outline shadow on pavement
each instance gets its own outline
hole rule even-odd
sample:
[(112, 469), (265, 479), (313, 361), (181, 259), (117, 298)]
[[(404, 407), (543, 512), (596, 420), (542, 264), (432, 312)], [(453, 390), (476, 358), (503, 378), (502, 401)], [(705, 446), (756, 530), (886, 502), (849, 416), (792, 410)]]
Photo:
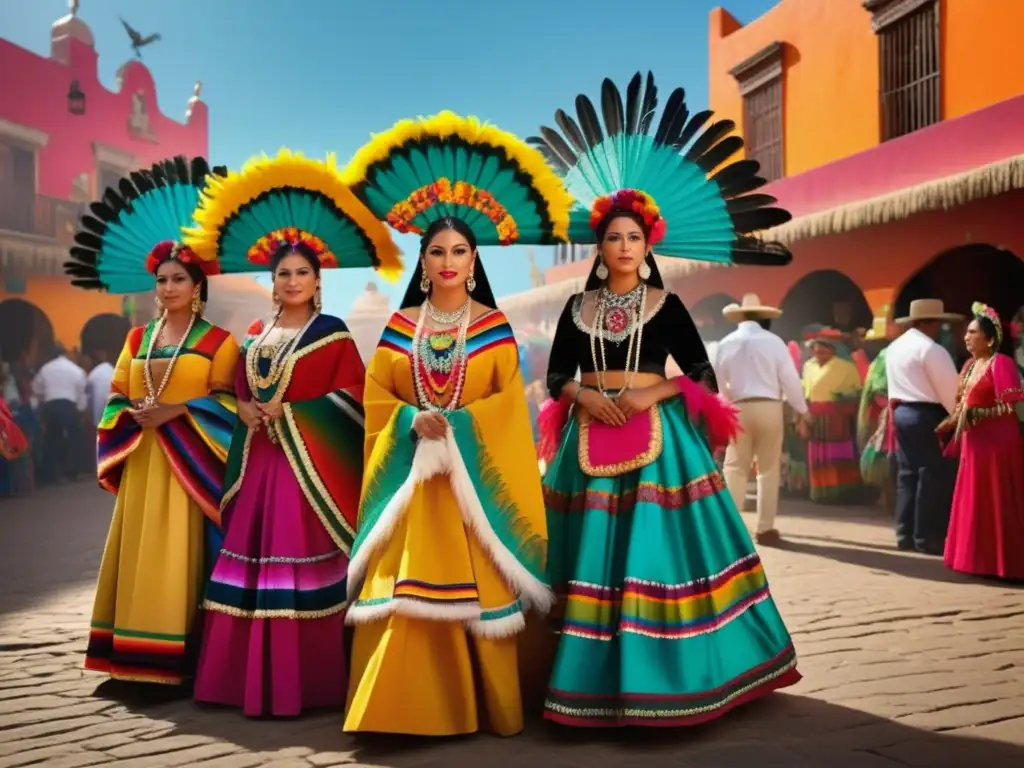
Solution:
[[(173, 724), (172, 733), (215, 738), (256, 753), (302, 748), (337, 755), (337, 763), (409, 768), (462, 765), (591, 767), (614, 765), (618, 768), (673, 766), (677, 768), (727, 768), (751, 764), (761, 768), (896, 768), (900, 766), (1018, 768), (1024, 765), (1024, 747), (984, 738), (984, 726), (976, 736), (928, 731), (813, 698), (781, 693), (734, 711), (721, 720), (703, 726), (681, 729), (568, 729), (531, 718), (523, 735), (504, 740), (486, 735), (432, 739), (381, 734), (353, 736), (341, 733), (342, 712), (317, 713), (290, 720), (249, 720), (234, 710), (202, 708), (169, 699), (168, 692), (150, 692), (150, 699), (126, 686), (117, 698), (127, 709)], [(416, 707), (416, 701), (396, 702), (396, 707)]]
[[(884, 571), (895, 575), (934, 582), (955, 583), (984, 583), (982, 580), (954, 572), (947, 568), (940, 557), (901, 552), (895, 549), (887, 550), (875, 548), (865, 548), (863, 544), (856, 542), (851, 542), (855, 546), (839, 546), (820, 543), (813, 543), (796, 539), (786, 539), (774, 547), (785, 551), (811, 555), (879, 571)], [(843, 541), (838, 539), (830, 539), (838, 544)]]
[(37, 490), (31, 497), (4, 500), (0, 508), (0, 581), (5, 586), (0, 592), (0, 617), (37, 607), (43, 601), (69, 589), (95, 584), (114, 503), (113, 496), (97, 487), (94, 480)]
[[(805, 498), (785, 497), (780, 499), (780, 516), (789, 517), (828, 520), (847, 523), (856, 523), (875, 526), (888, 527), (892, 525), (892, 514), (881, 506), (872, 504), (837, 504), (815, 503)], [(756, 507), (752, 507), (745, 512), (754, 512)]]

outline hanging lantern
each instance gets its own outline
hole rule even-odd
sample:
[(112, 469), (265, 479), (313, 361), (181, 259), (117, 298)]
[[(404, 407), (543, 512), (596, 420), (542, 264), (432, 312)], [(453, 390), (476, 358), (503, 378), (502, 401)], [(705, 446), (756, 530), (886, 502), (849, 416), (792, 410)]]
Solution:
[(77, 80), (72, 80), (67, 97), (68, 101), (68, 111), (74, 115), (83, 115), (86, 111), (86, 96), (80, 89), (79, 84)]

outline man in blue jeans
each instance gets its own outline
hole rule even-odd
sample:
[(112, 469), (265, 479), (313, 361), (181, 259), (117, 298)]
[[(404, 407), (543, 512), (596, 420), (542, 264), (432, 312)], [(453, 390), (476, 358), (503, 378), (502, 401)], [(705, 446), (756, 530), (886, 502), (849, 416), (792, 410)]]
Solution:
[(956, 474), (954, 463), (943, 457), (935, 428), (955, 409), (959, 378), (952, 357), (937, 341), (944, 323), (963, 321), (963, 316), (945, 312), (943, 302), (935, 299), (920, 299), (911, 303), (908, 316), (896, 320), (897, 324), (909, 325), (909, 329), (889, 346), (886, 356), (886, 371), (897, 444), (897, 490), (895, 530), (898, 548), (942, 556), (948, 524)]

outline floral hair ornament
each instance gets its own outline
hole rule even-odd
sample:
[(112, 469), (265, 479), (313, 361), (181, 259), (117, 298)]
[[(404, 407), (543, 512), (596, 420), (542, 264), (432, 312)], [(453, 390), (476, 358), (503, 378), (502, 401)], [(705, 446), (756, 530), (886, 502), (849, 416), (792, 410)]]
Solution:
[(642, 220), (649, 247), (653, 246), (664, 238), (667, 231), (666, 223), (655, 200), (644, 192), (634, 189), (620, 189), (608, 195), (598, 197), (591, 206), (590, 217), (590, 226), (596, 232), (601, 222), (611, 215), (618, 213), (634, 214)]
[(324, 240), (306, 231), (293, 227), (285, 227), (273, 231), (258, 240), (249, 250), (247, 256), (251, 263), (261, 265), (269, 265), (271, 259), (274, 254), (283, 248), (289, 248), (294, 249), (301, 245), (313, 252), (322, 268), (338, 268), (338, 260)]
[(998, 314), (992, 307), (980, 302), (973, 302), (971, 309), (972, 315), (976, 318), (983, 318), (988, 320), (993, 324), (995, 331), (996, 339), (995, 348), (1001, 347), (1003, 340), (1003, 330), (1000, 318)]
[(198, 266), (206, 277), (220, 274), (219, 262), (202, 260), (191, 248), (177, 241), (167, 240), (159, 243), (150, 251), (146, 258), (145, 267), (148, 273), (155, 275), (160, 266), (169, 261), (175, 261), (183, 265), (189, 265)]

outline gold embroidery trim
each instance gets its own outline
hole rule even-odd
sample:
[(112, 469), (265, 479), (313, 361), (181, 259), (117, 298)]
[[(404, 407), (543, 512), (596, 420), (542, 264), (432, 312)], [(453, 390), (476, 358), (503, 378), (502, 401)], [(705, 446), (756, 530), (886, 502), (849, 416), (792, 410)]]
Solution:
[(297, 611), (293, 609), (269, 609), (246, 610), (204, 599), (203, 606), (204, 610), (220, 613), (237, 618), (250, 619), (319, 619), (333, 616), (345, 610), (345, 602), (327, 608), (313, 611)]
[(590, 419), (580, 419), (578, 431), (578, 460), (581, 471), (588, 476), (597, 477), (615, 477), (645, 467), (660, 457), (663, 449), (663, 427), (660, 409), (656, 405), (649, 410), (651, 418), (650, 435), (647, 448), (635, 457), (613, 464), (591, 464), (589, 457), (589, 433)]
[[(331, 513), (354, 541), (355, 532), (335, 503), (325, 486), (309, 455), (296, 423), (290, 404), (284, 404), (283, 409), (283, 416), (288, 432), (294, 437), (295, 452), (285, 437), (285, 429), (278, 419), (274, 424), (281, 445), (292, 468), (296, 479), (307, 501), (315, 512), (323, 527), (339, 549), (348, 554), (350, 547), (337, 532), (324, 515), (320, 505), (316, 500), (306, 481), (307, 475)], [(305, 470), (305, 475), (296, 469), (297, 465)]]
[[(321, 349), (331, 343), (352, 338), (351, 333), (345, 332), (335, 332), (291, 354), (285, 364), (285, 369), (276, 391), (283, 396), (286, 392), (291, 380), (294, 370), (295, 364), (305, 355)], [(240, 488), (246, 472), (251, 442), (255, 429), (249, 426), (246, 436), (241, 464), (238, 478), (224, 494), (221, 504), (222, 510), (237, 493)], [(281, 433), (279, 424), (275, 421), (271, 426), (274, 436), (280, 439)], [(294, 473), (294, 462), (286, 450), (286, 456), (293, 467)], [(254, 347), (250, 345), (246, 351), (246, 355), (252, 353)], [(309, 498), (308, 489), (303, 487), (304, 495)], [(326, 498), (330, 499), (329, 495), (325, 494)], [(314, 510), (318, 507), (313, 504)], [(330, 527), (325, 526), (329, 532)]]

